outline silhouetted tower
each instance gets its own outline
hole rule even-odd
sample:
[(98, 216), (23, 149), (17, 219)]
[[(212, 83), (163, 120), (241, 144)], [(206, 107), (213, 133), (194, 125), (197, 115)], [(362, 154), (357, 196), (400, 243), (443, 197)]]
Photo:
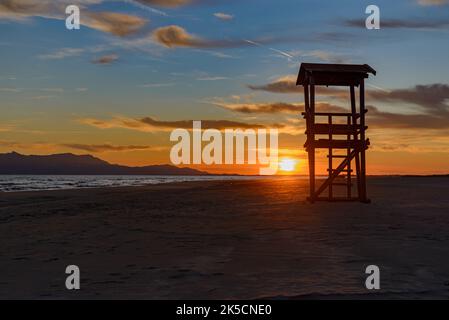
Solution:
[[(369, 202), (366, 191), (366, 175), (365, 150), (368, 149), (369, 141), (365, 136), (365, 130), (369, 127), (365, 126), (365, 103), (364, 80), (371, 74), (376, 75), (376, 71), (368, 65), (326, 64), (302, 63), (300, 67), (297, 84), (304, 87), (305, 112), (302, 113), (306, 121), (306, 131), (307, 139), (304, 146), (308, 152), (310, 185), (310, 195), (308, 200), (312, 202), (321, 200), (330, 201), (354, 201)], [(350, 101), (351, 107), (348, 113), (337, 112), (316, 112), (315, 107), (315, 86), (344, 86), (349, 87)], [(328, 178), (315, 190), (315, 149), (328, 149)], [(351, 163), (355, 162), (357, 189), (357, 196), (352, 196), (352, 182), (351, 175), (353, 171)], [(346, 196), (334, 196), (334, 186), (344, 186)], [(356, 108), (355, 87), (359, 87), (359, 110)], [(321, 196), (326, 189), (328, 190), (328, 196)], [(334, 168), (334, 160), (339, 162)], [(326, 137), (320, 139), (320, 135)]]

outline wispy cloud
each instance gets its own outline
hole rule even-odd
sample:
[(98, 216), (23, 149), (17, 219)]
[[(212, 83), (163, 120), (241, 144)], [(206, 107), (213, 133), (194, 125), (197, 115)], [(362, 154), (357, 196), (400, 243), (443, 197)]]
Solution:
[(198, 0), (136, 0), (134, 1), (145, 5), (159, 6), (162, 7), (170, 8), (174, 8), (187, 5), (195, 2)]
[[(419, 85), (409, 88), (388, 90), (376, 87), (375, 90), (367, 90), (366, 95), (369, 100), (375, 101), (380, 103), (387, 102), (391, 104), (414, 105), (419, 107), (418, 113), (411, 114), (407, 113), (398, 113), (382, 110), (372, 105), (368, 107), (369, 111), (368, 113), (369, 121), (374, 127), (391, 128), (417, 128), (436, 129), (440, 130), (449, 128), (449, 84), (430, 84), (428, 85)], [(249, 85), (248, 87), (253, 90), (260, 90), (275, 93), (295, 93), (302, 92), (302, 87), (296, 85), (295, 76), (291, 75), (278, 79), (274, 82), (263, 85)], [(231, 104), (215, 101), (214, 103), (228, 109), (244, 112), (254, 112), (267, 110), (272, 111), (294, 111), (296, 106), (276, 105), (268, 105), (264, 104), (260, 105), (244, 104)], [(317, 87), (317, 96), (324, 96), (339, 99), (349, 99), (348, 92), (335, 88), (327, 88)], [(329, 107), (322, 103), (317, 109), (330, 111)], [(333, 111), (342, 112), (336, 109)]]
[(449, 85), (447, 84), (435, 83), (437, 84), (417, 85), (413, 87), (404, 89), (396, 89), (388, 91), (370, 90), (366, 93), (369, 97), (378, 101), (386, 101), (390, 102), (414, 104), (422, 107), (424, 111), (449, 116)]
[[(439, 19), (431, 19), (428, 18), (424, 19), (382, 19), (380, 23), (381, 23), (381, 28), (400, 29), (431, 29), (436, 30), (441, 29), (445, 29), (449, 27), (449, 20), (447, 19), (443, 20)], [(351, 19), (344, 21), (344, 25), (351, 27), (361, 28), (365, 28), (365, 21), (360, 19)]]
[(294, 56), (289, 53), (285, 51), (280, 50), (275, 48), (269, 47), (267, 47), (262, 43), (258, 41), (248, 40), (249, 39), (244, 39), (244, 40), (246, 43), (260, 47), (264, 47), (281, 55), (289, 59), (290, 60), (295, 58)]
[(199, 81), (213, 81), (226, 80), (230, 79), (228, 77), (218, 76), (205, 76), (207, 77), (201, 77), (196, 79)]
[(94, 59), (93, 61), (92, 59), (92, 63), (97, 64), (105, 65), (110, 64), (116, 62), (119, 58), (119, 56), (115, 54), (110, 54), (108, 55), (104, 55)]
[(22, 90), (18, 88), (4, 87), (0, 87), (0, 92), (4, 92), (17, 93), (21, 91)]
[(449, 4), (449, 0), (418, 0), (418, 4), (419, 4), (423, 6), (439, 6)]
[(67, 144), (63, 144), (60, 146), (67, 147), (73, 149), (79, 150), (96, 153), (107, 152), (118, 152), (129, 151), (150, 150), (154, 148), (150, 146), (136, 145), (122, 145), (100, 144), (85, 144), (69, 143)]
[(111, 12), (87, 12), (87, 18), (81, 19), (88, 27), (112, 34), (118, 36), (122, 37), (134, 34), (144, 27), (147, 23), (147, 20), (140, 17), (131, 15)]
[(221, 20), (228, 21), (229, 21), (234, 19), (234, 15), (224, 13), (220, 12), (219, 12), (212, 14), (217, 18)]
[[(244, 103), (236, 102), (228, 102), (217, 99), (203, 102), (208, 103), (224, 108), (231, 111), (248, 114), (271, 114), (280, 113), (295, 114), (299, 115), (304, 109), (304, 103), (269, 102), (260, 103), (248, 102), (242, 102)], [(316, 108), (322, 111), (333, 112), (345, 112), (344, 108), (324, 102), (316, 102)]]
[[(295, 94), (303, 92), (302, 86), (296, 86), (296, 75), (287, 75), (277, 79), (272, 82), (266, 84), (260, 85), (247, 85), (251, 90), (260, 91), (264, 91), (274, 93), (288, 94), (290, 93)], [(333, 97), (347, 98), (348, 94), (347, 92), (341, 89), (329, 87), (316, 87), (317, 95), (323, 95)]]
[(287, 52), (271, 47), (265, 46), (268, 44), (278, 42), (288, 42), (297, 41), (299, 38), (289, 37), (267, 37), (253, 40), (243, 39), (206, 39), (190, 33), (183, 28), (177, 25), (170, 25), (155, 29), (152, 34), (152, 41), (168, 48), (184, 47), (189, 48), (211, 49), (216, 48), (233, 48), (249, 46), (253, 46), (266, 47), (267, 49), (282, 55), (290, 59), (295, 57)]
[(148, 5), (145, 5), (140, 2), (137, 0), (123, 0), (126, 2), (132, 4), (137, 7), (139, 8), (150, 12), (161, 16), (167, 16), (169, 15), (165, 12), (158, 9), (153, 8)]
[[(97, 128), (104, 129), (120, 128), (146, 132), (169, 131), (178, 128), (192, 130), (193, 120), (182, 120), (170, 121), (158, 120), (151, 117), (147, 117), (136, 119), (121, 117), (113, 117), (115, 118), (105, 120), (101, 119), (87, 118), (77, 120), (81, 123), (89, 125)], [(255, 129), (259, 128), (276, 127), (283, 127), (283, 124), (272, 124), (268, 125), (257, 123), (251, 123), (228, 120), (205, 120), (197, 119), (202, 121), (202, 128), (204, 129), (215, 128), (213, 129), (223, 130), (227, 128), (232, 129), (239, 128), (244, 129), (251, 128)]]
[(85, 50), (82, 48), (62, 48), (52, 53), (39, 55), (38, 57), (41, 59), (63, 59), (69, 57), (80, 56)]
[[(80, 20), (81, 24), (87, 27), (122, 37), (135, 33), (145, 26), (149, 20), (133, 15), (111, 12), (91, 12), (85, 7), (89, 5), (102, 2), (99, 0), (78, 0), (77, 4), (83, 8), (83, 18)], [(32, 17), (40, 17), (50, 19), (64, 20), (66, 18), (65, 13), (65, 6), (73, 3), (67, 0), (56, 1), (46, 0), (5, 0), (0, 3), (0, 19), (25, 20)]]
[(376, 106), (367, 106), (370, 126), (384, 128), (400, 128), (419, 129), (442, 130), (447, 130), (449, 122), (449, 113), (427, 112), (420, 114), (407, 114), (384, 111), (379, 110)]
[(155, 88), (166, 87), (170, 87), (176, 84), (174, 83), (149, 83), (147, 84), (139, 85), (139, 87), (148, 88)]
[(218, 40), (204, 39), (189, 33), (183, 28), (174, 24), (169, 26), (161, 27), (153, 31), (152, 37), (155, 42), (160, 44), (168, 48), (180, 47), (201, 48), (217, 48), (236, 47), (241, 46), (245, 44), (245, 40)]

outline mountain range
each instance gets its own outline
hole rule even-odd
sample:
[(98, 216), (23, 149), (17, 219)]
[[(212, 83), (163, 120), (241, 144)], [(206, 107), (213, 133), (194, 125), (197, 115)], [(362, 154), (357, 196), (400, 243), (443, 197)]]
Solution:
[(0, 154), (0, 174), (18, 174), (41, 175), (207, 175), (209, 173), (189, 168), (183, 168), (170, 165), (154, 165), (135, 167), (113, 164), (107, 162), (91, 155), (77, 155), (69, 153), (46, 155), (25, 155), (14, 152)]

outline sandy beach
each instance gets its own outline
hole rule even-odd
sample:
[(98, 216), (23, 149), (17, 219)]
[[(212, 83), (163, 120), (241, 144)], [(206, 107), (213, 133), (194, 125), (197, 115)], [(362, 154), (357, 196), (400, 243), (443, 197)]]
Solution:
[[(367, 191), (373, 203), (306, 203), (308, 180), (285, 177), (253, 181), (189, 182), (137, 187), (7, 193), (0, 193), (0, 298), (37, 299), (119, 299), (205, 299), (304, 298), (449, 298), (449, 177), (369, 177)], [(381, 290), (373, 292), (365, 288), (365, 267), (371, 264), (378, 265), (381, 271)], [(65, 288), (65, 267), (71, 264), (78, 265), (81, 271), (81, 290), (69, 291)]]

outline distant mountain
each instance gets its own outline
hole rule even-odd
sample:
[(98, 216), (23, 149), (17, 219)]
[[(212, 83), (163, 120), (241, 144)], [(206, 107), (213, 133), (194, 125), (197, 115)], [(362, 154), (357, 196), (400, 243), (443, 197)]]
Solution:
[(55, 175), (208, 175), (208, 173), (189, 168), (182, 168), (170, 165), (156, 165), (137, 167), (133, 167), (111, 164), (105, 161), (90, 155), (75, 155), (70, 153), (47, 155), (24, 155), (14, 152), (9, 153), (0, 154), (0, 174), (6, 174)]

